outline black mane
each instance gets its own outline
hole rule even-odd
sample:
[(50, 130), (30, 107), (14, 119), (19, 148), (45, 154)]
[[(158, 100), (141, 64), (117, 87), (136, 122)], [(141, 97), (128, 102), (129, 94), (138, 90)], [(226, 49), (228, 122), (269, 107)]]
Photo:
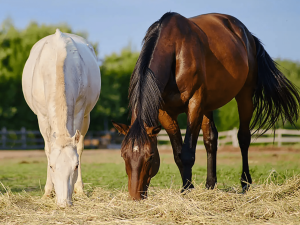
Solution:
[(158, 124), (158, 118), (159, 108), (163, 101), (162, 99), (160, 90), (155, 75), (149, 67), (156, 44), (160, 34), (161, 29), (161, 25), (164, 19), (175, 14), (175, 13), (168, 12), (164, 14), (161, 18), (150, 26), (147, 31), (142, 43), (143, 45), (140, 55), (138, 59), (134, 70), (131, 77), (129, 89), (129, 107), (132, 113), (136, 113), (137, 117), (135, 121), (132, 125), (130, 129), (123, 142), (123, 145), (127, 145), (130, 141), (133, 144), (132, 140), (136, 140), (138, 145), (141, 149), (142, 145), (146, 143), (149, 139), (147, 135), (146, 131), (144, 127), (144, 122), (148, 127), (157, 126)]

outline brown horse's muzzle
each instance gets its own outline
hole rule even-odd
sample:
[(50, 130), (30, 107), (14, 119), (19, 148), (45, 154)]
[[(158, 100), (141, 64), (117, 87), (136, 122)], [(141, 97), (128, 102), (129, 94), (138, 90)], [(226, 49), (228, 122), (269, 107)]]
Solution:
[(145, 183), (145, 179), (138, 180), (138, 176), (131, 176), (128, 181), (128, 187), (129, 193), (132, 199), (135, 200), (141, 200), (146, 198), (147, 196), (147, 191), (149, 183), (146, 181), (149, 180), (150, 182), (150, 176), (148, 179), (147, 178)]

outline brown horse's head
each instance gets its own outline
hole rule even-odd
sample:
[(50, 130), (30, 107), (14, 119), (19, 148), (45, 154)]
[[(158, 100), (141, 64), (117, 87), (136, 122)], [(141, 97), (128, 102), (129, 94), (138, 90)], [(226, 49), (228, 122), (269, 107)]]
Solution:
[(128, 189), (131, 196), (134, 200), (139, 200), (145, 198), (147, 195), (147, 190), (150, 183), (151, 178), (155, 176), (159, 169), (160, 163), (160, 159), (157, 147), (157, 134), (161, 131), (161, 126), (151, 127), (145, 126), (140, 126), (136, 120), (130, 127), (124, 124), (120, 124), (112, 122), (114, 126), (121, 134), (125, 135), (121, 150), (121, 155), (125, 161), (127, 176), (128, 174)]

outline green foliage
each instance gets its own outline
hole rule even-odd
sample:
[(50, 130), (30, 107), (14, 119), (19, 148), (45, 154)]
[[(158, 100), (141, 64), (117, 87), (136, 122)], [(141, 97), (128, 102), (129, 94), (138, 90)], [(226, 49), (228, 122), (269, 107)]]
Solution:
[(235, 100), (234, 99), (222, 107), (214, 111), (214, 118), (216, 126), (219, 132), (220, 131), (230, 130), (232, 129), (239, 126), (239, 117), (237, 108), (237, 104)]
[(101, 72), (101, 92), (99, 100), (97, 104), (91, 113), (91, 120), (97, 123), (91, 123), (90, 128), (92, 130), (98, 130), (107, 129), (112, 126), (110, 120), (114, 120), (122, 123), (126, 123), (128, 116), (128, 90), (130, 79), (131, 74), (133, 70), (139, 55), (139, 53), (131, 50), (130, 46), (128, 46), (119, 53), (114, 53), (108, 56), (106, 56), (100, 68)]
[[(0, 180), (4, 186), (10, 187), (12, 192), (21, 192), (24, 190), (33, 195), (43, 195), (44, 187), (46, 180), (46, 170), (47, 164), (46, 157), (39, 158), (25, 158), (29, 161), (14, 159), (0, 160)], [(300, 169), (298, 163), (300, 156), (299, 152), (284, 152), (280, 161), (274, 161), (273, 153), (260, 153), (256, 156), (253, 156), (250, 165), (252, 179), (255, 184), (262, 184), (271, 174), (274, 182), (280, 184), (286, 179), (300, 173)], [(124, 162), (120, 163), (113, 163), (112, 161), (119, 161), (120, 155), (110, 155), (108, 152), (107, 163), (82, 163), (82, 171), (83, 181), (92, 187), (99, 186), (108, 189), (127, 189), (128, 178), (125, 169)], [(218, 187), (222, 188), (234, 185), (240, 187), (240, 179), (242, 168), (242, 161), (240, 157), (232, 157), (232, 153), (229, 152), (218, 157), (219, 161), (217, 169)], [(161, 154), (161, 164), (160, 169), (156, 176), (151, 181), (151, 185), (155, 187), (168, 188), (170, 187), (178, 189), (181, 187), (182, 183), (181, 177), (178, 169), (174, 162), (169, 163), (165, 162), (168, 158), (173, 158), (169, 155)], [(193, 180), (197, 185), (205, 183), (207, 174), (206, 165), (201, 165), (197, 162), (193, 167)], [(253, 163), (256, 160), (265, 160), (265, 163)], [(0, 184), (0, 192), (4, 193), (3, 187)], [(294, 160), (285, 160), (289, 156)], [(113, 158), (118, 156), (118, 160)]]

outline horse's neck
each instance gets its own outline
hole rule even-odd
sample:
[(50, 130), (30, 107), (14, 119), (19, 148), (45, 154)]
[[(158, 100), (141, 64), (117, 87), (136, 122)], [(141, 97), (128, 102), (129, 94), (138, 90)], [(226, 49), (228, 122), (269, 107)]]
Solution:
[(171, 46), (169, 44), (167, 48), (163, 46), (165, 46), (165, 40), (161, 38), (162, 35), (167, 35), (163, 33), (161, 33), (160, 37), (158, 40), (157, 44), (152, 54), (152, 58), (149, 64), (149, 68), (152, 70), (155, 75), (160, 90), (162, 95), (166, 86), (169, 81), (172, 71), (172, 66), (176, 64), (174, 62), (173, 64), (174, 56), (174, 49), (169, 47)]

